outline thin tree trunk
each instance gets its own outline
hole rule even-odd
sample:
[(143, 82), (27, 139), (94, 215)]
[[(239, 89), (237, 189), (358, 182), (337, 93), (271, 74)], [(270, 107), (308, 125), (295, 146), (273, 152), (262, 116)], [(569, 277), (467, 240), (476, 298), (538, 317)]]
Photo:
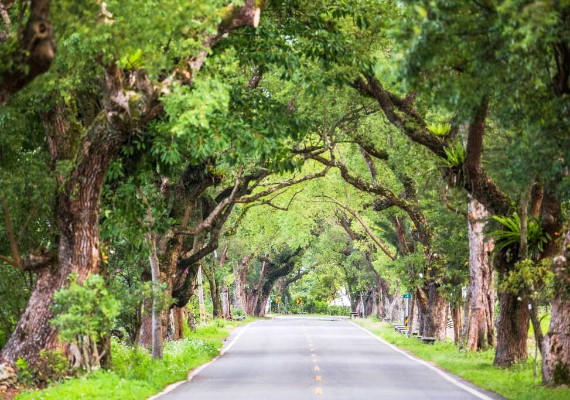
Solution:
[(222, 311), (222, 307), (221, 296), (218, 284), (215, 277), (215, 269), (211, 266), (206, 267), (206, 262), (202, 266), (205, 275), (209, 283), (210, 292), (210, 296), (212, 301), (213, 309), (213, 318), (219, 318), (223, 316)]
[(155, 234), (151, 232), (148, 236), (148, 240), (151, 247), (151, 252), (149, 256), (149, 260), (151, 269), (152, 285), (152, 355), (154, 359), (161, 359), (163, 354), (162, 343), (162, 326), (161, 313), (162, 309), (160, 305), (160, 272), (155, 238)]
[(461, 341), (462, 323), (462, 318), (461, 316), (462, 312), (462, 308), (461, 306), (457, 304), (452, 307), (451, 311), (453, 323), (454, 335), (454, 342), (457, 346)]
[(413, 297), (409, 299), (409, 305), (410, 309), (409, 314), (409, 322), (408, 337), (412, 337), (414, 330), (414, 323), (415, 309), (415, 305), (416, 301), (415, 300), (415, 296), (411, 296)]
[(222, 301), (222, 317), (227, 320), (231, 320), (232, 319), (231, 306), (229, 296), (229, 292), (227, 286), (223, 285), (221, 293)]

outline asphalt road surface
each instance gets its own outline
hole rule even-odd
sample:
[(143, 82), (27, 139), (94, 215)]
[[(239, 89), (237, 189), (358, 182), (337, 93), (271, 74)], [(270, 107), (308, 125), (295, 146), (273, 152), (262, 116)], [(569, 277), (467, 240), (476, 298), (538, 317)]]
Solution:
[(306, 317), (302, 318), (290, 317), (259, 321), (241, 328), (232, 335), (223, 355), (211, 363), (193, 373), (191, 379), (158, 398), (162, 400), (284, 400), (307, 399), (381, 399), (385, 400), (400, 399), (412, 400), (421, 399), (496, 399), (500, 398), (409, 356), (403, 352), (379, 340), (369, 332), (344, 319)]

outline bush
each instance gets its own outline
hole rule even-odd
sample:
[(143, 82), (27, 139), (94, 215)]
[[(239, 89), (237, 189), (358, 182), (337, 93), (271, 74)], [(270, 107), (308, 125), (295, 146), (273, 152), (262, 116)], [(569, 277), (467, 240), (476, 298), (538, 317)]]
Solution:
[(122, 378), (130, 380), (144, 380), (152, 369), (153, 362), (151, 354), (145, 349), (138, 346), (131, 347), (113, 340), (112, 343), (112, 352), (113, 356), (112, 367), (112, 371)]
[(233, 309), (232, 310), (232, 315), (235, 316), (246, 316), (245, 311), (240, 308), (235, 308)]
[(311, 314), (318, 314), (339, 316), (348, 315), (350, 314), (350, 308), (345, 306), (329, 305), (327, 302), (318, 300), (307, 299), (299, 306), (295, 305), (290, 307), (289, 311), (294, 314), (297, 314), (303, 312), (307, 312)]
[(113, 327), (115, 319), (119, 312), (120, 307), (119, 303), (107, 290), (103, 278), (98, 275), (91, 275), (81, 284), (77, 282), (77, 275), (73, 274), (69, 279), (69, 287), (55, 292), (52, 310), (55, 317), (51, 320), (51, 324), (59, 329), (59, 336), (61, 340), (76, 345), (78, 350), (79, 363), (83, 369), (89, 370), (100, 365), (100, 357), (94, 344), (106, 336)]
[(19, 382), (26, 386), (33, 386), (44, 387), (53, 382), (61, 381), (71, 373), (69, 362), (61, 350), (44, 350), (40, 351), (38, 362), (34, 365), (29, 365), (25, 360), (21, 358), (16, 361), (16, 368)]

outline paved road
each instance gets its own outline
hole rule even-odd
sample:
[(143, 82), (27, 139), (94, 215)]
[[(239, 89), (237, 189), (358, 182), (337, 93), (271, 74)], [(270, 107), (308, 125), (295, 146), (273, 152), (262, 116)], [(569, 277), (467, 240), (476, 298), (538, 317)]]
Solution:
[(378, 340), (368, 332), (346, 320), (327, 318), (283, 318), (259, 321), (240, 329), (234, 336), (225, 354), (193, 375), (192, 379), (159, 398), (161, 400), (188, 400), (192, 399), (211, 400), (233, 400), (360, 399), (404, 399), (408, 400), (425, 399), (499, 399), (496, 395), (487, 393), (411, 358)]

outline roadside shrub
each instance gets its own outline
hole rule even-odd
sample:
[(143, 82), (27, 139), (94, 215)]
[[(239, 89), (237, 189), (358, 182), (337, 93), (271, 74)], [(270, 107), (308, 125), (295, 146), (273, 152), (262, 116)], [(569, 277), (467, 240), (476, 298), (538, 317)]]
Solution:
[(114, 326), (114, 321), (119, 312), (120, 304), (108, 291), (102, 277), (98, 275), (91, 275), (81, 284), (77, 282), (77, 274), (72, 274), (69, 279), (69, 286), (56, 292), (54, 296), (54, 302), (52, 306), (54, 317), (50, 322), (54, 326), (59, 329), (59, 336), (62, 341), (75, 345), (78, 350), (75, 355), (81, 368), (89, 371), (94, 368), (99, 368), (101, 355), (98, 354), (96, 344), (100, 339), (105, 338)]
[(34, 365), (29, 365), (25, 360), (21, 358), (16, 361), (16, 369), (19, 382), (26, 386), (31, 386), (44, 387), (51, 383), (61, 381), (72, 372), (67, 358), (61, 350), (44, 350), (40, 351), (38, 362)]
[(153, 367), (152, 369), (153, 362), (151, 354), (144, 348), (137, 346), (131, 347), (123, 344), (113, 339), (112, 344), (112, 352), (113, 356), (112, 369), (117, 375), (124, 379), (144, 380), (148, 375), (152, 373)]
[(232, 315), (235, 316), (246, 316), (245, 311), (240, 308), (233, 308), (232, 311)]

